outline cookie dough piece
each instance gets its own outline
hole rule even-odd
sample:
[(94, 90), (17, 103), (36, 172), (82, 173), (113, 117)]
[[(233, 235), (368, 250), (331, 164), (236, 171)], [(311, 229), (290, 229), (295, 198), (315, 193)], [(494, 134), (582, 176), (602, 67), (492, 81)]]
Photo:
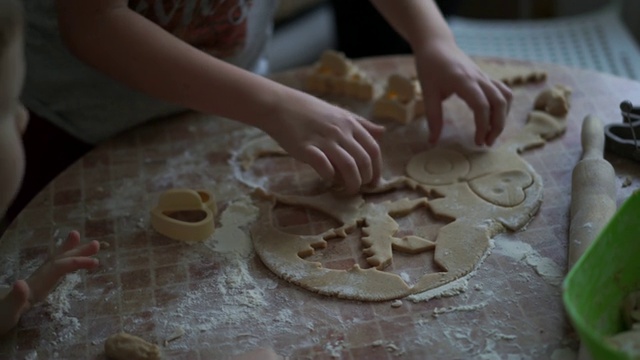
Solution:
[(327, 95), (331, 95), (344, 96), (360, 100), (371, 100), (374, 96), (374, 86), (372, 80), (342, 53), (331, 50), (327, 50), (322, 55), (320, 59), (313, 69), (306, 81), (306, 89), (311, 93), (322, 96)]
[(125, 333), (117, 333), (108, 338), (105, 343), (105, 354), (108, 359), (119, 360), (157, 360), (161, 359), (161, 355), (160, 348), (156, 345), (150, 343), (136, 336)]
[(527, 66), (521, 65), (506, 64), (485, 60), (477, 60), (476, 62), (481, 69), (494, 80), (500, 81), (511, 87), (528, 84), (544, 82), (547, 77), (547, 72)]
[(570, 107), (570, 103), (569, 101), (571, 93), (571, 89), (563, 85), (556, 85), (542, 91), (536, 98), (534, 102), (534, 109), (543, 111), (553, 116), (562, 117), (566, 116)]
[(388, 118), (405, 125), (415, 118), (424, 114), (424, 105), (421, 90), (417, 80), (408, 78), (398, 74), (393, 74), (388, 79), (387, 86), (384, 94), (375, 101), (372, 114), (376, 118)]

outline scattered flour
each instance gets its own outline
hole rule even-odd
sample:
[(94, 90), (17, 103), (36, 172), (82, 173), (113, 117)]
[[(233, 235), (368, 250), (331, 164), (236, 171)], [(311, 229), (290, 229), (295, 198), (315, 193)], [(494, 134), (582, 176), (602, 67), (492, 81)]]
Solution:
[(413, 294), (406, 297), (409, 300), (415, 303), (445, 297), (450, 297), (458, 295), (467, 291), (470, 278), (474, 275), (495, 246), (494, 239), (489, 239), (489, 248), (478, 262), (473, 270), (464, 276), (454, 281), (448, 283), (439, 287), (416, 294)]
[(246, 259), (252, 252), (252, 243), (249, 235), (242, 228), (254, 222), (258, 215), (259, 209), (253, 205), (250, 198), (246, 197), (230, 204), (220, 216), (220, 221), (221, 225), (215, 230), (212, 240), (205, 242), (205, 245), (214, 251), (229, 256), (239, 256)]
[(552, 260), (548, 258), (543, 257), (528, 244), (523, 242), (517, 241), (500, 236), (496, 236), (496, 243), (495, 252), (509, 257), (518, 261), (523, 261), (534, 268), (537, 274), (541, 276), (549, 284), (558, 286), (561, 285), (565, 275), (563, 269)]
[(342, 352), (343, 352), (345, 348), (345, 344), (343, 340), (339, 340), (337, 341), (331, 342), (327, 342), (324, 347), (325, 350), (333, 359), (337, 359), (342, 357)]
[(71, 305), (70, 301), (78, 301), (84, 299), (84, 295), (79, 291), (74, 289), (82, 281), (80, 273), (71, 273), (66, 276), (56, 288), (56, 289), (49, 294), (42, 306), (45, 306), (51, 317), (54, 328), (56, 332), (50, 344), (54, 348), (66, 342), (74, 339), (77, 331), (80, 329), (80, 323), (78, 319), (70, 315)]
[(393, 342), (394, 341), (377, 340), (371, 343), (372, 348), (373, 347), (382, 347), (390, 354), (392, 354), (396, 356), (400, 356), (404, 354), (405, 350), (400, 347)]
[(433, 309), (432, 316), (437, 317), (438, 315), (448, 313), (460, 311), (473, 311), (484, 308), (487, 304), (487, 301), (476, 304), (468, 305), (455, 306), (451, 306), (442, 308), (437, 307)]
[(441, 286), (437, 288), (425, 291), (421, 293), (409, 295), (405, 298), (415, 303), (421, 302), (444, 297), (449, 297), (458, 295), (465, 292), (468, 288), (468, 278), (473, 275), (471, 273), (466, 276)]

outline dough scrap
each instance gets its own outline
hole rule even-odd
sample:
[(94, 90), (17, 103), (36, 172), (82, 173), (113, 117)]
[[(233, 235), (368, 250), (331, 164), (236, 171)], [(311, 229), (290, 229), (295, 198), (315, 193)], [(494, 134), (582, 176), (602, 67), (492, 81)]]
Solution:
[(330, 95), (344, 96), (360, 100), (370, 100), (374, 98), (374, 84), (367, 74), (360, 69), (342, 53), (332, 50), (327, 50), (322, 54), (320, 59), (315, 65), (306, 80), (306, 90), (313, 94), (321, 96)]
[(105, 343), (105, 354), (107, 358), (115, 360), (157, 360), (161, 359), (161, 353), (159, 347), (144, 340), (139, 337), (126, 333), (118, 333), (110, 336)]
[(560, 117), (566, 116), (570, 107), (570, 101), (571, 89), (563, 85), (559, 84), (544, 90), (537, 96), (534, 102), (534, 109), (543, 111), (553, 116)]
[(405, 124), (418, 117), (424, 114), (424, 104), (420, 87), (417, 80), (408, 78), (398, 74), (393, 74), (388, 79), (385, 91), (374, 103), (372, 113), (373, 118), (388, 118), (400, 123)]
[(547, 72), (533, 68), (529, 66), (509, 64), (505, 64), (484, 60), (476, 60), (477, 65), (492, 79), (503, 82), (506, 85), (511, 87), (533, 83), (537, 83), (544, 82), (547, 77)]

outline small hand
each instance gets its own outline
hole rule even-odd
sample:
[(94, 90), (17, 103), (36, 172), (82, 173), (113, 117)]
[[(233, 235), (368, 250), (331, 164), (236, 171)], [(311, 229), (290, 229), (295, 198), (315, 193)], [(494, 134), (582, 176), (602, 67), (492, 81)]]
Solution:
[(343, 185), (346, 194), (355, 194), (364, 185), (376, 183), (380, 178), (382, 162), (381, 151), (376, 139), (382, 135), (384, 128), (348, 111), (306, 94), (298, 93), (289, 106), (285, 105), (273, 122), (265, 127), (265, 131), (271, 136), (293, 157), (308, 164), (324, 179), (335, 184)]
[(0, 335), (4, 334), (16, 325), (21, 317), (32, 305), (45, 299), (48, 294), (54, 289), (62, 277), (72, 272), (82, 269), (92, 269), (98, 266), (98, 260), (91, 257), (99, 251), (99, 244), (96, 240), (80, 246), (80, 237), (77, 231), (72, 231), (63, 245), (58, 249), (56, 254), (51, 257), (26, 280), (19, 280), (14, 283), (10, 291), (5, 297), (0, 296)]
[(447, 40), (436, 40), (416, 50), (416, 63), (419, 79), (421, 83), (425, 104), (425, 111), (430, 131), (429, 142), (434, 143), (439, 139), (443, 126), (442, 101), (454, 94), (458, 95), (473, 111), (476, 128), (475, 143), (479, 146), (486, 145), (491, 146), (503, 130), (512, 99), (512, 92), (506, 85), (485, 75), (471, 59), (459, 49), (453, 41)]
[(99, 243), (95, 240), (85, 244), (80, 245), (80, 234), (76, 231), (71, 231), (66, 240), (47, 261), (36, 270), (26, 281), (30, 289), (30, 295), (29, 299), (32, 304), (36, 303), (45, 299), (48, 294), (53, 290), (61, 279), (66, 275), (81, 269), (86, 269), (88, 270), (96, 268), (99, 264), (98, 260), (92, 257), (99, 251)]

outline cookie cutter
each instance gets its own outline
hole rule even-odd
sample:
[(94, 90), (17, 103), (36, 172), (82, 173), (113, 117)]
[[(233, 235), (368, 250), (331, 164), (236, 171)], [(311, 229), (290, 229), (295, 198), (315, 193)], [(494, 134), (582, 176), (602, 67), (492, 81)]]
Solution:
[(623, 119), (623, 124), (616, 123), (605, 125), (605, 149), (614, 153), (620, 156), (628, 158), (636, 161), (640, 161), (640, 107), (635, 107), (628, 99), (620, 103), (621, 112)]
[(171, 189), (161, 194), (156, 207), (151, 210), (151, 225), (157, 232), (170, 238), (177, 240), (189, 242), (202, 241), (209, 237), (215, 229), (215, 225), (214, 218), (217, 212), (217, 208), (213, 194), (206, 190), (180, 189)]

